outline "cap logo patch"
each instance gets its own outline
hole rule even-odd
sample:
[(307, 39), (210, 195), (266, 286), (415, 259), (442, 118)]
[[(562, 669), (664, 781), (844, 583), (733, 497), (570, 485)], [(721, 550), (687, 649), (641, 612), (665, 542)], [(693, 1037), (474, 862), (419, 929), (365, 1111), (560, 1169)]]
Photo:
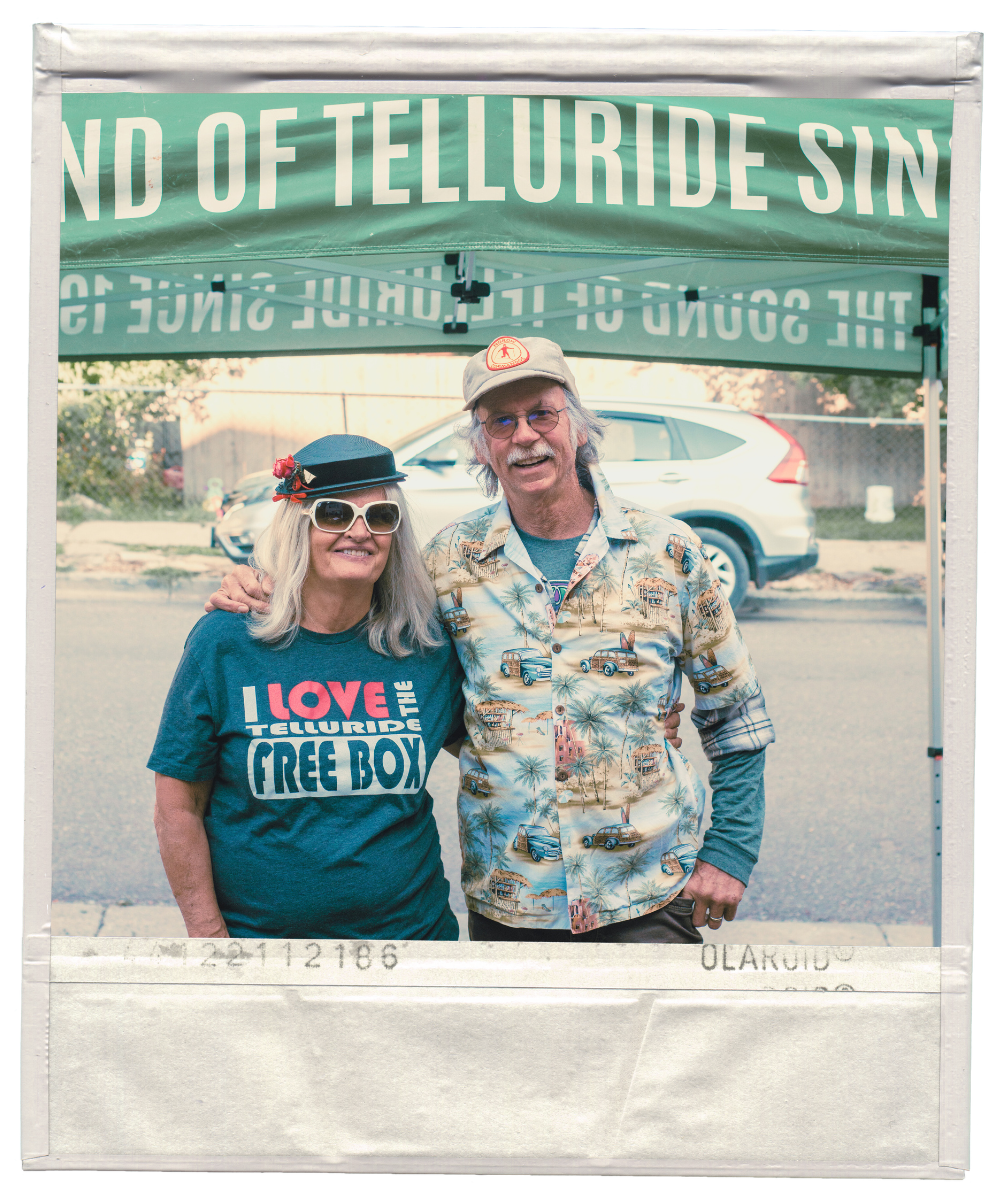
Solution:
[(486, 365), (489, 370), (496, 371), (517, 367), (528, 361), (530, 357), (529, 351), (518, 339), (511, 336), (502, 336), (495, 339), (486, 350)]

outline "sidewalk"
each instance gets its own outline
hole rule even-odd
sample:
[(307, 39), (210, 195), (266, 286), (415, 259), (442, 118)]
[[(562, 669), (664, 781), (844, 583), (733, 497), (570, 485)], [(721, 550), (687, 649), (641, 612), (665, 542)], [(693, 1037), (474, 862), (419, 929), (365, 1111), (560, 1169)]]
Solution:
[(211, 525), (192, 522), (157, 522), (91, 521), (74, 526), (57, 521), (57, 570), (60, 582), (79, 581), (142, 579), (143, 583), (168, 577), (171, 583), (194, 576), (221, 576), (229, 566), (229, 561), (220, 550), (211, 549)]
[(815, 569), (786, 580), (775, 581), (748, 593), (747, 601), (862, 601), (923, 603), (926, 580), (926, 548), (924, 542), (844, 540), (818, 540), (819, 558)]
[[(75, 526), (57, 521), (58, 568), (61, 594), (68, 599), (67, 585), (112, 581), (116, 584), (142, 584), (137, 597), (145, 596), (147, 583), (161, 581), (147, 574), (172, 575), (171, 587), (200, 578), (203, 584), (226, 573), (232, 564), (220, 551), (210, 549), (211, 523), (156, 521), (88, 521)], [(815, 570), (750, 591), (746, 602), (752, 606), (758, 602), (855, 601), (923, 603), (925, 579), (925, 548), (923, 542), (843, 540), (820, 540), (818, 565)]]
[[(718, 931), (703, 930), (706, 942), (717, 943), (764, 945), (931, 946), (931, 926), (850, 923), (736, 920)], [(179, 911), (174, 905), (113, 905), (52, 902), (52, 932), (53, 936), (182, 938), (187, 935)], [(468, 941), (464, 918), (460, 918), (461, 941)]]

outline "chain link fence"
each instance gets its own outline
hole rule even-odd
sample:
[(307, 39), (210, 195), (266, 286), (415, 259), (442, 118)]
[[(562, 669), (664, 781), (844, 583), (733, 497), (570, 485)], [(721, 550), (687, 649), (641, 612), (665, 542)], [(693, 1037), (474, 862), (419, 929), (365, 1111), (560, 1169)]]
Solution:
[[(924, 540), (924, 425), (920, 422), (883, 418), (875, 419), (781, 413), (767, 415), (801, 444), (809, 460), (809, 496), (816, 515), (816, 532), (818, 538)], [(892, 505), (895, 516), (891, 522), (874, 522), (866, 519), (867, 489), (873, 486), (892, 488)], [(942, 477), (946, 469), (946, 421), (940, 430)]]

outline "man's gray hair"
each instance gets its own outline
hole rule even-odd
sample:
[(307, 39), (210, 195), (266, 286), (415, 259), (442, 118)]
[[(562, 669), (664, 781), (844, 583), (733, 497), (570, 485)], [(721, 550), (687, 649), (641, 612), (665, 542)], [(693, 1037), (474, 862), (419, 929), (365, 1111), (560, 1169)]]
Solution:
[[(588, 466), (599, 462), (601, 444), (607, 423), (585, 407), (567, 388), (561, 387), (566, 403), (565, 415), (568, 419), (572, 439), (576, 440), (582, 431), (585, 435), (585, 441), (577, 447), (576, 456), (577, 475), (583, 487), (592, 492), (593, 488)], [(466, 443), (468, 454), (468, 473), (476, 478), (482, 491), (489, 497), (497, 495), (499, 488), (498, 476), (488, 462), (481, 463), (476, 456), (478, 451), (488, 460), (490, 443), (483, 424), (474, 410), (470, 413), (468, 421), (456, 427), (455, 434)]]

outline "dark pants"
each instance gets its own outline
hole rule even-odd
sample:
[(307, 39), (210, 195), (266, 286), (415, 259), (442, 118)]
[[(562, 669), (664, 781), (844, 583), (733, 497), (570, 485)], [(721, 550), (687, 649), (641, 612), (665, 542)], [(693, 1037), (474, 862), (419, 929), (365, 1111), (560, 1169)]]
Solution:
[(679, 943), (699, 944), (703, 942), (702, 935), (693, 923), (694, 899), (678, 898), (654, 912), (632, 919), (576, 934), (566, 929), (520, 929), (497, 922), (474, 912), (468, 912), (469, 938), (473, 941), (555, 942)]

